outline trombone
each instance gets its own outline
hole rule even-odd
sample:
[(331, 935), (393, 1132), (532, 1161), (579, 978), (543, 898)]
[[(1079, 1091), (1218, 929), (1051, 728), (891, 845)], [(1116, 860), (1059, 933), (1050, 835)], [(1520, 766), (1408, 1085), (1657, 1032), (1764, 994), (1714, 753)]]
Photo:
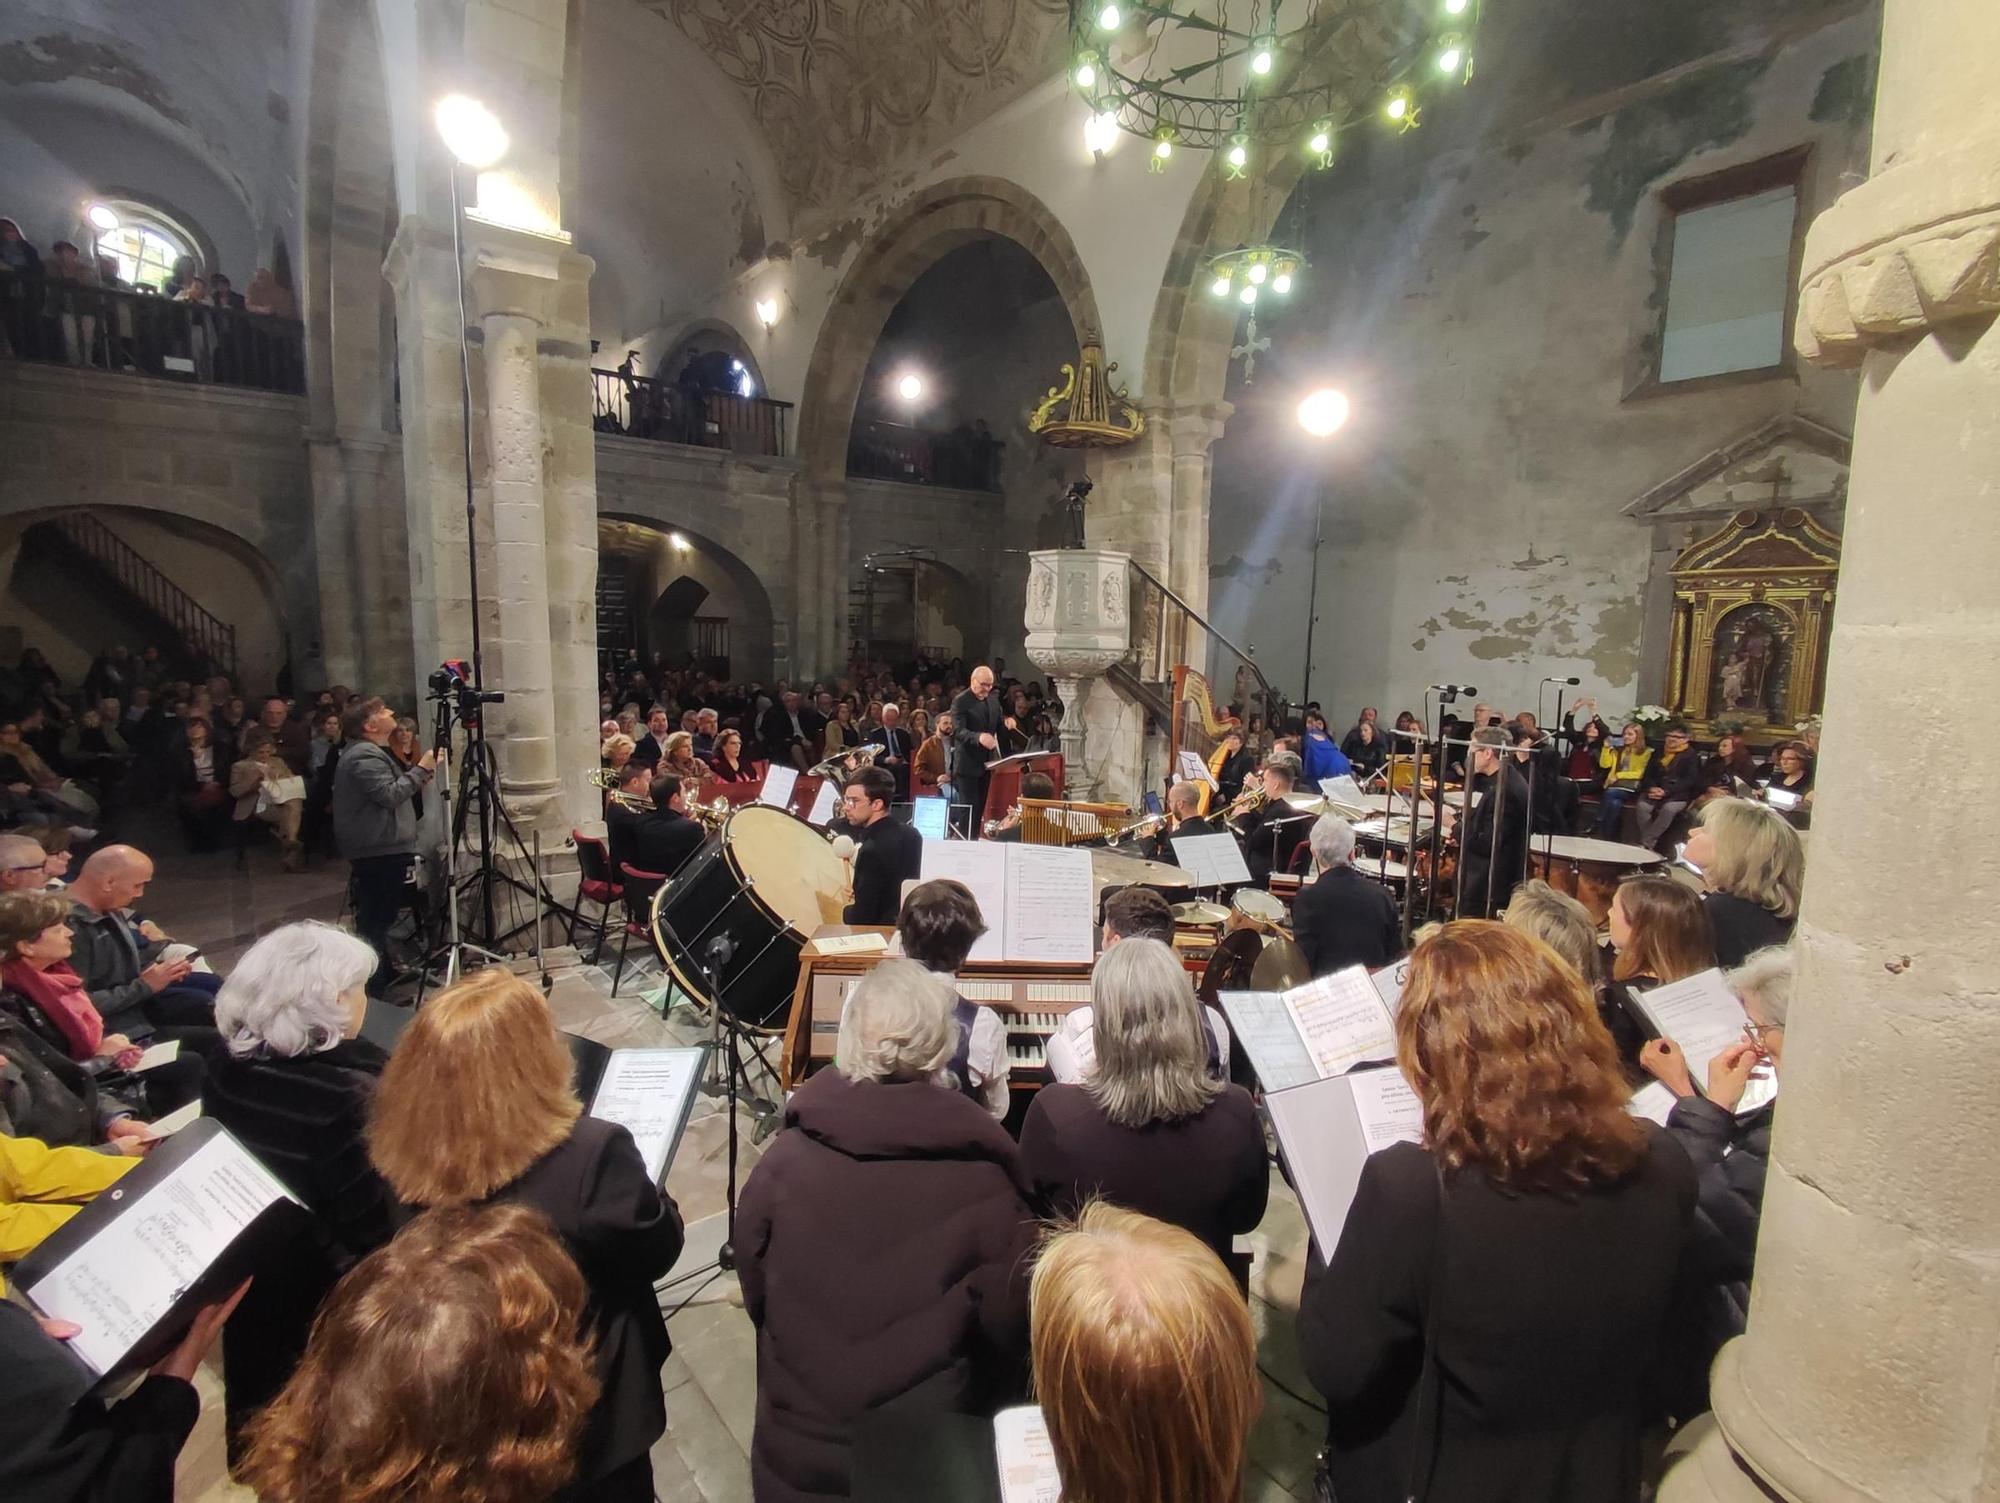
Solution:
[(607, 803), (615, 803), (630, 812), (639, 813), (646, 812), (652, 807), (650, 799), (640, 795), (622, 791), (618, 785), (618, 776), (616, 770), (606, 767), (600, 767), (589, 772), (588, 777), (591, 784), (604, 791)]

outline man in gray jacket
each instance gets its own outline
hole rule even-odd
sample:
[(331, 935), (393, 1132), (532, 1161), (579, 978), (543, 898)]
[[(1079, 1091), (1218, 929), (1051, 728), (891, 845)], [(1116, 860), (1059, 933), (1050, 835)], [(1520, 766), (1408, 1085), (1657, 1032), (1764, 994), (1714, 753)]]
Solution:
[(379, 696), (350, 705), (342, 723), (347, 742), (336, 768), (331, 810), (336, 843), (350, 862), (357, 934), (377, 950), (378, 966), (367, 987), (371, 996), (382, 996), (394, 974), (389, 958), (389, 931), (403, 905), (403, 890), (417, 845), (418, 816), (414, 802), (430, 780), (436, 753), (428, 749), (415, 764), (405, 769), (385, 745), (396, 727), (396, 715)]

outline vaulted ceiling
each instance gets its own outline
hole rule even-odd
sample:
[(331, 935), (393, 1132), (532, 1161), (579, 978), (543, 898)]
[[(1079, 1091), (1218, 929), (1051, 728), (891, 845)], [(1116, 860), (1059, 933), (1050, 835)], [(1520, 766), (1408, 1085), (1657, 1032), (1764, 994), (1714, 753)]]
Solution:
[(636, 0), (678, 27), (710, 57), (745, 98), (769, 140), (790, 202), (799, 214), (840, 201), (884, 170), (953, 136), (1005, 104), (1061, 65), (1067, 22), (1066, 0)]

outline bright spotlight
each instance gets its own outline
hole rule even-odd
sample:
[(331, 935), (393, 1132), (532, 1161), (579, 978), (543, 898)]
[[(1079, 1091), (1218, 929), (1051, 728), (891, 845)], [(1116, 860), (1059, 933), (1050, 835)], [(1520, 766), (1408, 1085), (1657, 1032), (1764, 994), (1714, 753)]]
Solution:
[(118, 229), (121, 221), (116, 212), (107, 205), (99, 203), (90, 206), (87, 213), (88, 220), (98, 231), (107, 232)]
[(1230, 293), (1232, 286), (1232, 279), (1226, 275), (1216, 277), (1211, 289), (1213, 295), (1217, 297), (1225, 297)]
[(1088, 58), (1079, 64), (1074, 73), (1074, 80), (1078, 87), (1087, 90), (1093, 88), (1097, 79), (1095, 66)]
[(496, 117), (480, 102), (467, 96), (454, 94), (439, 101), (435, 111), (435, 123), (448, 149), (459, 162), (476, 170), (488, 169), (506, 153), (509, 143), (508, 135)]
[(1269, 46), (1260, 46), (1258, 51), (1252, 56), (1251, 67), (1252, 71), (1259, 76), (1269, 75), (1273, 66), (1273, 56)]
[(1268, 269), (1262, 262), (1251, 263), (1247, 273), (1250, 282), (1260, 285), (1264, 283), (1268, 275)]
[(777, 300), (773, 298), (759, 299), (755, 304), (756, 315), (761, 325), (768, 330), (777, 322), (779, 309)]
[(1309, 138), (1308, 147), (1314, 155), (1323, 155), (1331, 148), (1331, 136), (1326, 130), (1322, 129), (1317, 131)]
[(1446, 13), (1454, 16), (1461, 15), (1468, 9), (1470, 0), (1444, 0), (1444, 8)]
[(1116, 114), (1106, 111), (1092, 115), (1086, 120), (1084, 128), (1085, 143), (1088, 150), (1095, 156), (1100, 156), (1107, 152), (1116, 139), (1118, 128)]
[(1101, 29), (1108, 31), (1116, 31), (1120, 25), (1122, 17), (1119, 8), (1114, 4), (1108, 4), (1103, 7), (1098, 17), (1098, 24)]
[(1163, 138), (1157, 141), (1154, 150), (1155, 157), (1163, 161), (1171, 157), (1173, 148), (1171, 140)]
[(897, 382), (897, 393), (904, 401), (913, 403), (920, 399), (923, 394), (925, 385), (921, 376), (915, 373), (906, 373)]
[(1247, 284), (1238, 292), (1239, 299), (1245, 306), (1254, 306), (1258, 296), (1258, 287), (1253, 284)]
[(1312, 393), (1302, 401), (1298, 409), (1298, 419), (1301, 426), (1308, 434), (1317, 437), (1327, 437), (1339, 430), (1345, 423), (1349, 415), (1349, 401), (1342, 392), (1331, 388), (1323, 388)]
[(1231, 146), (1227, 155), (1227, 160), (1231, 166), (1241, 168), (1247, 161), (1247, 151), (1244, 145), (1239, 143)]
[(685, 535), (678, 532), (669, 533), (669, 543), (675, 551), (684, 553), (692, 551), (692, 545)]
[(1451, 46), (1441, 51), (1437, 59), (1437, 68), (1441, 73), (1448, 74), (1457, 72), (1462, 65), (1464, 56), (1461, 47)]

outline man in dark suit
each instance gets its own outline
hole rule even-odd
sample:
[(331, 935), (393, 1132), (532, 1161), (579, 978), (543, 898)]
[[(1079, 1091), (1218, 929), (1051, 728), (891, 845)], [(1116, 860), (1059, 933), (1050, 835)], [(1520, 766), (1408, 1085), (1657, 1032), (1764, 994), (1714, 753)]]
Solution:
[(1227, 833), (1219, 812), (1213, 818), (1199, 814), (1205, 784), (1183, 779), (1168, 790), (1167, 803), (1170, 823), (1154, 837), (1149, 855), (1160, 861), (1179, 864), (1171, 843), (1173, 839)]
[(655, 704), (647, 716), (647, 733), (637, 740), (631, 760), (649, 767), (655, 766), (664, 759), (666, 742), (673, 729), (669, 715), (663, 706)]
[(634, 855), (632, 844), (633, 836), (640, 823), (654, 816), (650, 807), (652, 768), (634, 758), (619, 769), (617, 791), (606, 800), (605, 811), (608, 850), (615, 882), (620, 864), (628, 861), (643, 870), (647, 869)]
[(994, 692), (995, 677), (992, 669), (982, 665), (972, 671), (969, 688), (958, 695), (951, 708), (954, 726), (953, 743), (953, 784), (955, 801), (970, 803), (972, 825), (975, 833), (985, 819), (991, 762), (1001, 757), (1000, 735), (1017, 727), (1014, 718), (1006, 713)]
[(891, 818), (888, 807), (894, 796), (894, 780), (885, 768), (866, 767), (844, 786), (843, 811), (859, 847), (853, 866), (853, 900), (844, 907), (843, 921), (850, 924), (893, 925), (898, 921), (903, 883), (920, 877), (923, 840), (914, 827)]
[[(1497, 728), (1489, 727), (1474, 731), (1468, 758), (1473, 790), (1483, 795), (1470, 814), (1460, 838), (1462, 895), (1458, 916), (1462, 918), (1491, 918), (1503, 910), (1525, 867), (1529, 815), (1526, 783), (1513, 758), (1506, 751), (1506, 736)], [(1448, 820), (1456, 811), (1456, 803), (1447, 803)], [(1497, 851), (1494, 829), (1498, 819)]]
[(816, 711), (803, 705), (799, 692), (787, 689), (778, 704), (772, 706), (759, 721), (758, 734), (768, 760), (774, 763), (786, 763), (801, 772), (819, 760), (825, 721)]
[(654, 812), (639, 819), (628, 835), (629, 862), (635, 869), (672, 877), (702, 845), (706, 834), (700, 824), (686, 814), (682, 780), (671, 773), (656, 776), (652, 784)]
[(1391, 962), (1402, 951), (1398, 908), (1388, 889), (1359, 872), (1352, 863), (1356, 835), (1351, 825), (1334, 815), (1323, 815), (1312, 825), (1309, 840), (1321, 874), (1301, 890), (1293, 903), (1294, 935), (1314, 977), (1329, 975), (1357, 963), (1373, 970)]
[(900, 708), (894, 704), (885, 704), (881, 713), (882, 724), (867, 737), (867, 742), (881, 748), (873, 764), (889, 771), (895, 783), (895, 801), (900, 802), (909, 800), (910, 768), (913, 745), (910, 733), (900, 726)]
[(1271, 874), (1291, 871), (1297, 849), (1305, 840), (1309, 823), (1285, 801), (1300, 776), (1301, 763), (1296, 753), (1278, 750), (1265, 759), (1262, 775), (1267, 802), (1244, 815), (1237, 826), (1253, 885), (1267, 888)]

